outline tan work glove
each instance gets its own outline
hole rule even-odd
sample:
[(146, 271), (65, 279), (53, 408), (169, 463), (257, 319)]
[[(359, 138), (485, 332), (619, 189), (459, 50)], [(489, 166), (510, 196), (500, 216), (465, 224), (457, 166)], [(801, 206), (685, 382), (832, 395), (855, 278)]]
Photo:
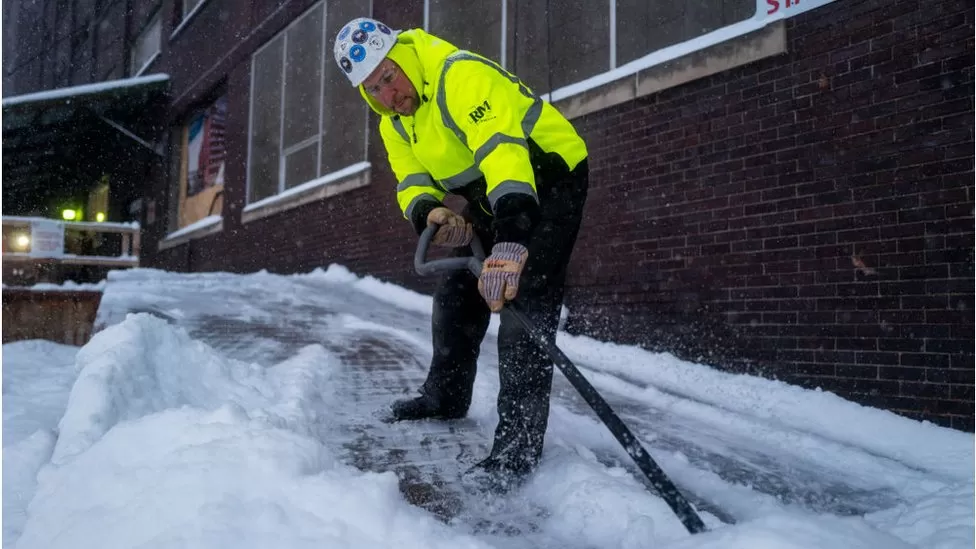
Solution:
[(514, 300), (517, 294), (520, 276), (528, 257), (528, 251), (526, 247), (520, 244), (512, 242), (500, 242), (493, 246), (491, 255), (484, 260), (478, 286), (480, 292), (492, 312), (499, 312), (503, 307), (505, 302)]
[(460, 247), (469, 245), (473, 236), (473, 228), (464, 218), (446, 207), (439, 207), (432, 210), (427, 217), (427, 226), (436, 225), (440, 226), (430, 242), (436, 245), (446, 247)]

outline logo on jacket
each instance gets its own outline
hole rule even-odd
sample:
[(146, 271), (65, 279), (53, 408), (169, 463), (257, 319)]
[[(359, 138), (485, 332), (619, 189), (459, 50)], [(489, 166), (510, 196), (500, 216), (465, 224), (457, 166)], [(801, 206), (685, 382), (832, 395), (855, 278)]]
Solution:
[(472, 123), (477, 124), (484, 121), (493, 119), (495, 117), (491, 112), (491, 107), (487, 99), (484, 102), (471, 110), (469, 114)]

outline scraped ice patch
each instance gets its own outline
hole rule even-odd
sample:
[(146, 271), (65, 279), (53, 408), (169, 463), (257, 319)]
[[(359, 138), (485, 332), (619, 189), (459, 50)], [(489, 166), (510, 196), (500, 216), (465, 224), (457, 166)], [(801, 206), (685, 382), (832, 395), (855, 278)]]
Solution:
[(43, 470), (25, 529), (17, 546), (26, 548), (129, 547), (156, 548), (176, 547), (295, 548), (361, 547), (366, 548), (397, 547), (481, 547), (477, 541), (455, 533), (423, 512), (402, 502), (393, 474), (364, 474), (336, 463), (333, 454), (317, 440), (250, 418), (247, 412), (238, 406), (226, 405), (212, 411), (187, 407), (171, 408), (116, 425), (84, 451), (61, 465)]
[(337, 329), (341, 329), (365, 332), (389, 337), (395, 341), (400, 340), (408, 343), (415, 348), (417, 353), (430, 353), (430, 340), (419, 338), (413, 333), (406, 330), (377, 323), (356, 316), (345, 314), (336, 316), (335, 324)]

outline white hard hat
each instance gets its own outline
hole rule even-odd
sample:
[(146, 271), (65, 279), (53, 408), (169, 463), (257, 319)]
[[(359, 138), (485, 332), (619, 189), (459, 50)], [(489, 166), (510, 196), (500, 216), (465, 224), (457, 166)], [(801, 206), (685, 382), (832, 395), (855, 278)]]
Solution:
[(336, 38), (334, 45), (334, 52), (336, 63), (351, 82), (354, 87), (359, 86), (381, 62), (396, 42), (396, 38), (400, 31), (394, 31), (384, 24), (374, 19), (368, 18), (358, 18), (351, 21), (342, 28)]

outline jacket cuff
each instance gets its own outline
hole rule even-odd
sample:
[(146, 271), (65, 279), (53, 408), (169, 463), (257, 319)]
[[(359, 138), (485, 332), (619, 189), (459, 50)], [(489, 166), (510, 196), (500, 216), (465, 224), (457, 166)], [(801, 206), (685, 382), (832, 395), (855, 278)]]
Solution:
[(427, 199), (429, 200), (422, 200), (415, 204), (411, 213), (410, 221), (419, 237), (427, 227), (427, 217), (432, 210), (443, 205), (440, 201)]
[(528, 247), (529, 240), (540, 216), (540, 208), (534, 196), (520, 193), (511, 193), (500, 197), (495, 204), (495, 216), (492, 227), (496, 242), (515, 242)]

